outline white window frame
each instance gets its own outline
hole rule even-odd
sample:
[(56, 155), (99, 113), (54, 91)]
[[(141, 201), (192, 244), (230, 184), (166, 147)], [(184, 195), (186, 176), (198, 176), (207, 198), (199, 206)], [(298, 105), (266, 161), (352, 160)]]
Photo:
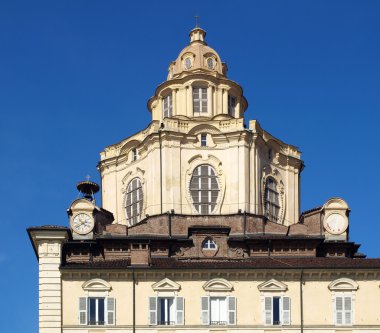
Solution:
[[(353, 324), (354, 312), (354, 304), (353, 299), (352, 292), (336, 292), (334, 295), (334, 324), (337, 326), (352, 326)], [(339, 305), (338, 300), (341, 299), (341, 309), (338, 309)], [(349, 300), (348, 304), (347, 300)], [(341, 315), (340, 319), (339, 315)]]
[[(359, 287), (358, 283), (348, 278), (340, 278), (331, 282), (328, 287), (331, 292), (333, 313), (333, 321), (334, 325), (339, 326), (351, 326), (355, 324), (355, 301), (356, 291)], [(342, 303), (342, 309), (337, 309), (337, 298), (341, 297), (343, 298)], [(350, 299), (350, 305), (351, 309), (347, 309), (347, 304), (345, 304), (345, 299)], [(342, 317), (341, 323), (338, 317), (338, 313), (342, 313)], [(350, 320), (347, 320), (347, 316), (348, 312), (350, 315)]]
[(132, 161), (136, 161), (137, 159), (137, 155), (138, 157), (137, 153), (137, 149), (135, 148), (134, 147), (131, 151), (132, 159)]
[[(196, 116), (208, 115), (208, 96), (207, 87), (199, 86), (195, 86), (192, 88), (193, 108), (193, 114)], [(199, 103), (199, 110), (195, 112), (195, 107), (196, 103)], [(204, 93), (204, 91), (206, 96), (205, 98), (203, 97)], [(205, 102), (205, 106), (203, 106), (203, 102)]]
[[(201, 321), (202, 325), (225, 326), (236, 325), (236, 320), (237, 316), (236, 315), (237, 311), (236, 302), (236, 297), (232, 296), (212, 295), (208, 296), (201, 296)], [(212, 313), (211, 304), (212, 300), (219, 300), (222, 299), (226, 302), (225, 304), (226, 306), (225, 321), (212, 322)], [(220, 310), (220, 304), (219, 306), (219, 312)]]
[[(140, 221), (143, 208), (144, 198), (142, 184), (140, 177), (134, 177), (128, 184), (126, 192), (125, 202), (125, 206), (127, 218), (129, 225), (133, 225)], [(133, 200), (133, 196), (136, 191), (136, 200)], [(137, 185), (133, 185), (137, 182)], [(128, 200), (131, 203), (128, 204)], [(130, 196), (130, 201), (129, 198)]]
[[(149, 317), (148, 319), (149, 325), (156, 326), (177, 326), (184, 325), (184, 298), (177, 296), (154, 296), (149, 298), (148, 302), (149, 306), (148, 312), (149, 310)], [(173, 320), (161, 322), (159, 319), (161, 313), (158, 311), (162, 311), (162, 308), (159, 307), (159, 302), (162, 300), (168, 300), (172, 298), (174, 307), (173, 312)]]
[(173, 104), (172, 106), (173, 101), (172, 94), (168, 94), (162, 99), (163, 117), (164, 118), (168, 117), (172, 117), (173, 111)]
[(215, 241), (211, 238), (210, 237), (206, 238), (202, 245), (202, 249), (207, 250), (215, 250), (217, 249), (217, 245)]
[[(266, 294), (264, 295), (263, 314), (263, 321), (264, 325), (269, 326), (286, 326), (291, 324), (291, 301), (290, 297), (276, 294), (274, 295)], [(279, 322), (274, 324), (273, 319), (274, 315), (273, 308), (273, 298), (279, 299), (279, 314), (278, 312)]]
[[(79, 297), (78, 315), (78, 319), (79, 325), (92, 326), (100, 326), (115, 325), (116, 311), (116, 302), (115, 298), (111, 297), (99, 296), (86, 296), (84, 297)], [(89, 322), (90, 313), (89, 315), (90, 307), (90, 300), (95, 299), (95, 307), (96, 320), (94, 324)], [(99, 299), (104, 299), (104, 323), (99, 323), (98, 317), (99, 315), (99, 308), (98, 310), (99, 303)]]

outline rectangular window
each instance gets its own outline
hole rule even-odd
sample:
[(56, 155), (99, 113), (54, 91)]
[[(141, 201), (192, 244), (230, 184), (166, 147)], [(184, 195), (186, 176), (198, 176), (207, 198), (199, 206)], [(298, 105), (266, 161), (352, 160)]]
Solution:
[(201, 316), (203, 325), (236, 325), (236, 297), (210, 297), (206, 296), (201, 298)]
[(207, 134), (203, 133), (201, 135), (201, 146), (205, 147), (206, 145), (207, 147)]
[(233, 117), (235, 117), (236, 98), (230, 95), (228, 95), (228, 114)]
[(115, 321), (115, 299), (110, 297), (106, 298), (102, 297), (79, 297), (79, 325), (114, 325)]
[(352, 325), (353, 310), (352, 307), (352, 299), (350, 295), (346, 295), (343, 293), (339, 294), (335, 297), (335, 324), (338, 325)]
[(136, 161), (137, 159), (137, 152), (136, 148), (133, 148), (132, 151), (132, 161)]
[(170, 94), (163, 98), (163, 117), (171, 117), (172, 115), (172, 95)]
[(149, 321), (150, 325), (183, 325), (184, 321), (184, 301), (183, 297), (149, 297)]
[(290, 297), (270, 296), (272, 297), (265, 297), (264, 302), (264, 321), (266, 325), (290, 325)]
[(208, 112), (207, 107), (207, 102), (208, 104), (207, 97), (207, 88), (203, 87), (193, 87), (193, 111), (194, 115), (198, 115), (207, 113)]

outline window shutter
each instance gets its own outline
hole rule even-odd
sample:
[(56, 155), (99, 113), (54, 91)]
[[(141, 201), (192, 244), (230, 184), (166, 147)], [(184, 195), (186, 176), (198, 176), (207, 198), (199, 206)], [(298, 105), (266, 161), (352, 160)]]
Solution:
[(236, 325), (236, 297), (228, 297), (228, 318), (228, 324), (231, 325)]
[(184, 325), (184, 298), (182, 297), (176, 297), (176, 325)]
[(352, 323), (352, 301), (351, 297), (344, 297), (344, 304), (345, 314), (344, 323), (347, 325), (351, 325)]
[(265, 297), (264, 302), (264, 315), (265, 325), (272, 325), (272, 297)]
[(291, 320), (290, 313), (290, 297), (282, 297), (282, 319), (281, 321), (282, 325), (290, 325), (290, 318)]
[(335, 313), (336, 315), (335, 320), (335, 324), (338, 325), (342, 325), (343, 323), (343, 297), (336, 297), (335, 300)]
[(106, 300), (106, 316), (107, 324), (110, 325), (115, 325), (115, 298), (109, 297)]
[(210, 320), (209, 309), (209, 297), (207, 296), (203, 297), (201, 297), (201, 316), (202, 324), (205, 325), (209, 325)]
[(80, 297), (79, 300), (79, 312), (78, 310), (79, 316), (79, 324), (82, 325), (87, 325), (87, 298), (85, 297)]
[(157, 325), (157, 297), (149, 297), (149, 324), (152, 325)]

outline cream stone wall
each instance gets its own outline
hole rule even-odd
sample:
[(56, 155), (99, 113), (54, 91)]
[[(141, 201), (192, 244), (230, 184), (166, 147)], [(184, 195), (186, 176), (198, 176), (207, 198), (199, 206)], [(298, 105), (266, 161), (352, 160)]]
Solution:
[(61, 278), (61, 273), (59, 269), (61, 262), (61, 253), (62, 245), (67, 239), (67, 233), (64, 231), (41, 230), (32, 232), (31, 236), (35, 245), (39, 260), (39, 333), (61, 333), (62, 317)]
[[(164, 278), (165, 274), (157, 272), (141, 273), (136, 273), (136, 329), (140, 332), (151, 331), (168, 332), (190, 331), (207, 332), (213, 331), (230, 332), (240, 331), (269, 332), (299, 332), (300, 322), (300, 291), (299, 272), (293, 274), (293, 278), (287, 277), (280, 279), (281, 274), (273, 274), (262, 272), (251, 272), (242, 270), (238, 275), (220, 274), (216, 273), (193, 271), (192, 275), (186, 274), (186, 278), (181, 277), (181, 273), (169, 272), (165, 275), (174, 282), (180, 285), (179, 291), (168, 292), (154, 291), (152, 286)], [(337, 275), (330, 276), (332, 280), (321, 279), (314, 279), (306, 272), (303, 287), (304, 332), (371, 332), (380, 331), (380, 324), (378, 306), (380, 299), (379, 280), (357, 280), (359, 288), (355, 291), (354, 312), (354, 324), (347, 326), (335, 326), (333, 320), (334, 313), (332, 298), (333, 293), (327, 288), (331, 282), (336, 279)], [(123, 273), (97, 273), (98, 277), (107, 278), (112, 287), (109, 296), (116, 298), (116, 324), (98, 328), (108, 332), (125, 330), (130, 331), (132, 323), (132, 275)], [(63, 299), (63, 332), (70, 332), (84, 331), (89, 332), (96, 329), (78, 325), (78, 297), (85, 296), (86, 292), (82, 288), (82, 284), (94, 274), (80, 273), (65, 273), (62, 283)], [(148, 300), (151, 296), (170, 296), (180, 296), (185, 298), (185, 326), (149, 326)], [(215, 296), (235, 296), (237, 300), (237, 320), (235, 325), (212, 327), (201, 325), (201, 296)], [(288, 296), (291, 300), (291, 325), (287, 326), (269, 325), (263, 325), (262, 298), (263, 294), (275, 296)], [(211, 278), (229, 278), (228, 282), (232, 284), (233, 289), (229, 291), (205, 291), (203, 285)], [(287, 290), (279, 291), (261, 292), (258, 286), (274, 277), (278, 281), (286, 285)], [(256, 279), (250, 279), (251, 274), (256, 274)]]
[[(197, 165), (209, 164), (218, 170), (224, 193), (220, 199), (214, 214), (225, 214), (236, 213), (240, 210), (263, 215), (264, 175), (273, 177), (283, 184), (282, 216), (279, 222), (287, 226), (298, 222), (299, 214), (299, 174), (302, 166), (297, 149), (281, 142), (262, 130), (257, 122), (250, 122), (249, 130), (243, 128), (243, 119), (224, 118), (202, 121), (191, 119), (164, 119), (162, 129), (155, 121), (145, 130), (113, 146), (108, 147), (101, 155), (100, 169), (102, 180), (102, 189), (103, 207), (114, 214), (116, 223), (127, 224), (125, 208), (125, 194), (129, 181), (138, 176), (143, 183), (144, 204), (141, 217), (163, 213), (173, 209), (179, 214), (197, 214), (189, 195), (189, 178)], [(208, 141), (207, 147), (200, 147), (200, 133), (207, 133)], [(136, 161), (132, 160), (131, 151), (134, 147), (138, 150), (138, 157)], [(271, 149), (272, 159), (267, 158)]]

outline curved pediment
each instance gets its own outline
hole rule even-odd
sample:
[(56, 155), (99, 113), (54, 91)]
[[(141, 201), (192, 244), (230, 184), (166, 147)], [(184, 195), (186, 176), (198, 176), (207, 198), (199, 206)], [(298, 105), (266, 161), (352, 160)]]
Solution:
[(92, 291), (110, 291), (112, 287), (111, 286), (107, 281), (100, 279), (93, 279), (88, 281), (87, 281), (82, 284), (82, 288), (83, 290)]
[(160, 292), (167, 291), (179, 291), (180, 287), (181, 286), (177, 283), (173, 281), (168, 278), (164, 278), (164, 279), (152, 285), (152, 289), (155, 291), (162, 291)]
[(207, 291), (231, 291), (233, 288), (232, 284), (228, 281), (222, 278), (216, 278), (208, 281), (203, 285), (203, 289)]
[(279, 292), (283, 292), (287, 290), (288, 289), (287, 285), (281, 282), (274, 279), (271, 279), (259, 285), (258, 288), (260, 291), (271, 292), (269, 291)]
[(358, 284), (354, 281), (350, 279), (346, 278), (342, 278), (335, 280), (329, 284), (328, 288), (332, 291), (349, 291), (356, 290), (359, 288)]

